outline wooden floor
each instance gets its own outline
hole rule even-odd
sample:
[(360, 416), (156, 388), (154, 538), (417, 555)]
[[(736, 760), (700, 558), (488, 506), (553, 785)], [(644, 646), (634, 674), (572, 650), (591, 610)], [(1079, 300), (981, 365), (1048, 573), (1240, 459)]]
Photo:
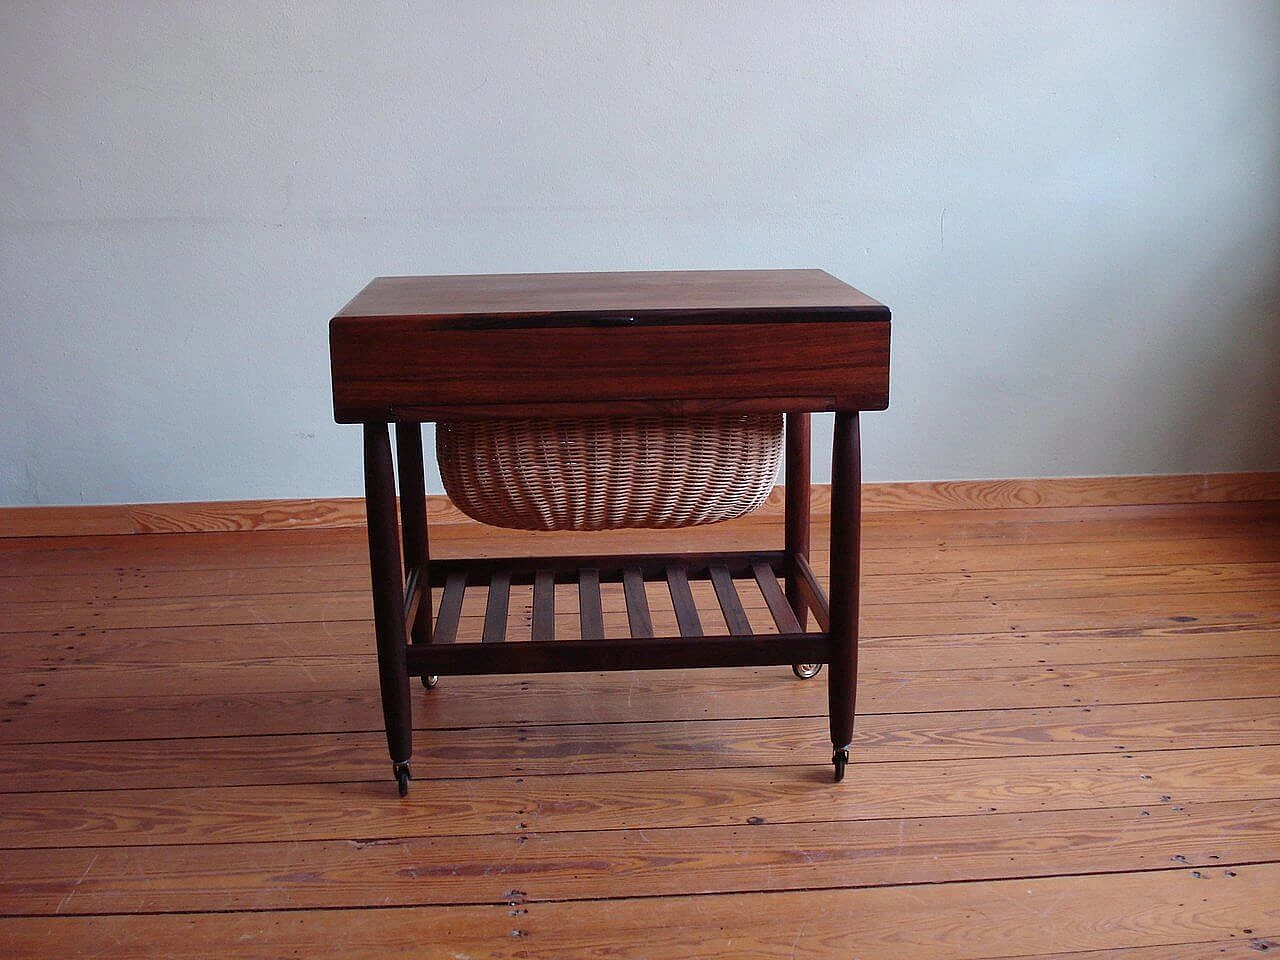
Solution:
[[(863, 661), (855, 754), (845, 784), (831, 784), (824, 679), (797, 681), (787, 668), (454, 679), (415, 693), (415, 782), (408, 800), (396, 798), (381, 731), (361, 530), (0, 539), (0, 957), (831, 957), (879, 960), (1017, 957), (1128, 960), (1251, 958), (1280, 947), (1280, 502), (1137, 507), (902, 511), (867, 516), (864, 556)], [(433, 531), (440, 556), (548, 551), (546, 539), (458, 525)], [(779, 544), (780, 524), (767, 517), (677, 534), (690, 549), (735, 549)], [(670, 533), (555, 538), (564, 553), (663, 549)], [(513, 592), (514, 631), (527, 630), (527, 599)]]

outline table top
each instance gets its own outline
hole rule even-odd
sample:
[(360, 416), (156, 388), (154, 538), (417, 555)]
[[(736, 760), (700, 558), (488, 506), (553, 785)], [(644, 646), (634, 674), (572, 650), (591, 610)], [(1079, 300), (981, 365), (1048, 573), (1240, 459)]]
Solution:
[(340, 422), (451, 419), (494, 416), (691, 415), (695, 413), (883, 409), (888, 401), (890, 317), (888, 308), (821, 270), (763, 270), (549, 274), (377, 278), (331, 319), (329, 331), (335, 417)]
[(334, 317), (338, 322), (365, 319), (420, 321), (421, 325), (469, 319), (597, 317), (622, 314), (631, 317), (661, 320), (663, 314), (678, 315), (683, 322), (711, 321), (740, 318), (759, 320), (762, 313), (776, 319), (801, 318), (818, 310), (829, 317), (847, 313), (846, 319), (887, 319), (888, 308), (820, 269), (784, 269), (780, 270), (747, 270), (569, 273), (399, 277), (376, 277)]

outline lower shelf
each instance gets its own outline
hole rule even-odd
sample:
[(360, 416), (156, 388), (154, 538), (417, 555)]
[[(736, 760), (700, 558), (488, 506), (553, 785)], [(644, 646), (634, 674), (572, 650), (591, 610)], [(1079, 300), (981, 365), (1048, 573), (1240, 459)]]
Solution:
[[(827, 626), (826, 599), (803, 558), (798, 558), (795, 572), (797, 602), (793, 607), (779, 581), (792, 572), (784, 551), (742, 553), (438, 560), (410, 573), (406, 606), (409, 617), (431, 616), (430, 604), (422, 604), (425, 589), (442, 588), (430, 644), (410, 644), (407, 657), (411, 675), (437, 675), (613, 670), (821, 663), (828, 659), (829, 635), (803, 628), (810, 612), (824, 630)], [(512, 588), (532, 587), (528, 638), (512, 639), (508, 635)], [(473, 592), (484, 593), (484, 617), (476, 638), (463, 637), (463, 611)], [(676, 635), (660, 635), (655, 629), (651, 601), (669, 596)], [(557, 592), (576, 601), (577, 616), (557, 619)], [(700, 609), (692, 586), (702, 582), (711, 586)], [(716, 621), (710, 632), (704, 631), (704, 621)]]

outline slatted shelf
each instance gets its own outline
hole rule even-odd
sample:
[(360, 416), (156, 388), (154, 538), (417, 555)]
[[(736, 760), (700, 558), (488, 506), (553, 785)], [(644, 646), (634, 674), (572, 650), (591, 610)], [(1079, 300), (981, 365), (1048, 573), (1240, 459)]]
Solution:
[[(753, 644), (751, 659), (760, 664), (825, 661), (827, 633), (805, 630), (778, 582), (787, 573), (786, 557), (779, 551), (678, 556), (624, 556), (492, 559), (431, 562), (429, 579), (433, 587), (443, 588), (434, 630), (435, 644), (416, 644), (408, 650), (411, 672), (436, 674), (523, 672), (527, 670), (604, 669), (623, 662), (636, 668), (667, 665), (713, 665), (729, 661), (733, 647), (740, 649), (744, 640)], [(557, 625), (557, 584), (578, 595), (578, 633), (563, 637), (569, 625), (563, 620)], [(484, 617), (462, 617), (463, 600), (473, 591), (483, 595)], [(747, 616), (746, 606), (758, 607), (762, 598), (773, 620), (762, 632)], [(692, 582), (708, 582), (716, 603), (700, 613)], [(673, 612), (679, 635), (663, 637), (655, 628), (655, 601), (666, 624)], [(825, 597), (808, 600), (816, 581), (803, 592), (819, 623), (825, 619)], [(521, 611), (528, 616), (529, 633), (508, 627)], [(668, 610), (663, 595), (649, 593), (649, 584), (663, 584), (672, 601)], [(727, 632), (704, 626), (722, 617)], [(429, 578), (425, 567), (414, 571), (425, 584)], [(469, 628), (480, 636), (463, 636)]]

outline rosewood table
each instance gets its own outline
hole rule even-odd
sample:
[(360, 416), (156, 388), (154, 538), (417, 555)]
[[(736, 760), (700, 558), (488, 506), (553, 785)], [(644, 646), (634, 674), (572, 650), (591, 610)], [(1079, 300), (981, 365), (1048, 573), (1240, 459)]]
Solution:
[[(760, 270), (375, 278), (330, 321), (330, 342), (335, 420), (363, 425), (368, 537), (381, 696), (391, 761), (401, 795), (407, 792), (412, 744), (410, 678), (418, 675), (428, 687), (441, 675), (743, 666), (808, 665), (826, 663), (835, 779), (842, 780), (852, 739), (857, 668), (860, 501), (859, 411), (887, 408), (890, 318), (888, 308), (821, 270)], [(429, 557), (421, 428), (423, 422), (485, 418), (571, 417), (785, 412), (785, 541), (782, 549), (696, 554), (679, 550), (680, 530), (671, 531), (673, 552), (650, 555), (433, 560)], [(810, 566), (810, 412), (834, 411), (829, 601)], [(655, 637), (644, 582), (667, 582), (680, 634)], [(512, 584), (533, 586), (532, 629), (528, 640), (505, 637)], [(688, 583), (710, 580), (728, 632), (705, 634)], [(600, 585), (622, 585), (628, 617), (626, 635), (605, 635)], [(577, 591), (581, 628), (570, 638), (556, 638), (556, 586)], [(458, 637), (464, 594), (485, 591), (484, 631), (474, 642)], [(777, 630), (752, 629), (739, 590), (761, 597)], [(441, 591), (437, 610), (432, 610), (432, 588)], [(394, 458), (388, 425), (397, 435)]]

